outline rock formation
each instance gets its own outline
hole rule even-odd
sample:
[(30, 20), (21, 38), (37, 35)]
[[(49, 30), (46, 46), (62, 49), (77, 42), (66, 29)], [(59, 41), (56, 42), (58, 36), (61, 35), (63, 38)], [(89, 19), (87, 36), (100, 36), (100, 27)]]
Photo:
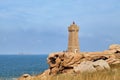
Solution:
[[(88, 71), (88, 72), (92, 71), (92, 72), (100, 70), (108, 70), (110, 69), (110, 65), (113, 64), (119, 64), (120, 62), (120, 57), (116, 55), (120, 55), (120, 47), (117, 47), (120, 45), (111, 45), (109, 49), (105, 51), (101, 52), (81, 52), (77, 53), (69, 52), (59, 52), (50, 54), (47, 59), (48, 65), (49, 63), (50, 75), (52, 75), (62, 73), (71, 73), (78, 72), (76, 73), (80, 72), (84, 72)], [(90, 66), (87, 66), (88, 65)], [(78, 70), (79, 69), (81, 70)]]

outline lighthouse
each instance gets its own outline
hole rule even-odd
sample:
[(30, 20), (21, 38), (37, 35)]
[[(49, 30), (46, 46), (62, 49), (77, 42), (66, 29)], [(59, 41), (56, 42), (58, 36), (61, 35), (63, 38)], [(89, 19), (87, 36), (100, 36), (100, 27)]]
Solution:
[(69, 35), (68, 40), (68, 50), (66, 51), (71, 52), (77, 53), (80, 52), (79, 40), (78, 31), (79, 33), (79, 28), (75, 23), (74, 21), (68, 28)]

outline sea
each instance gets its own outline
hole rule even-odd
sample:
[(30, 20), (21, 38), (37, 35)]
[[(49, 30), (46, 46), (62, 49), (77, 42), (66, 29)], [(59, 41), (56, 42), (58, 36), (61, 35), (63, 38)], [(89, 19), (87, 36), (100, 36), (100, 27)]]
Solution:
[(0, 55), (0, 80), (17, 80), (15, 79), (19, 77), (23, 74), (27, 74), (25, 73), (32, 75), (40, 74), (41, 73), (48, 68), (47, 60), (46, 60), (48, 55)]

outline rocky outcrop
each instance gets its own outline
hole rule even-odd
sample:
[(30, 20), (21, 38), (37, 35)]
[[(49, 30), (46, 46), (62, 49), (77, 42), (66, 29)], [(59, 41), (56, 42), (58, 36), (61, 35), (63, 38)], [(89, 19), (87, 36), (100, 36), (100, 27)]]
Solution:
[(50, 73), (50, 75), (53, 75), (61, 73), (71, 73), (78, 72), (76, 73), (81, 72), (94, 72), (96, 71), (110, 69), (110, 66), (108, 65), (115, 64), (119, 64), (120, 62), (120, 58), (116, 55), (119, 55), (120, 53), (120, 45), (111, 45), (108, 50), (101, 52), (82, 52), (78, 53), (66, 52), (61, 52), (53, 53), (48, 56), (47, 61), (49, 65)]
[(51, 74), (66, 73), (71, 70), (73, 69), (73, 67), (81, 63), (83, 56), (82, 54), (78, 53), (74, 54), (76, 53), (73, 53), (69, 52), (71, 53), (65, 52), (57, 52), (59, 53), (50, 54), (47, 60), (47, 61), (49, 65), (50, 70), (50, 74)]
[(69, 73), (80, 73), (89, 72), (87, 73), (95, 72), (103, 70), (110, 70), (110, 65), (119, 64), (120, 64), (120, 45), (118, 45), (114, 44), (116, 45), (111, 45), (108, 50), (102, 51), (104, 52), (81, 52), (77, 53), (69, 52), (58, 52), (50, 54), (49, 55), (47, 59), (47, 63), (49, 64), (49, 69), (43, 72), (43, 73), (36, 76), (31, 76), (27, 74), (25, 74), (18, 79), (19, 80), (35, 80), (33, 79), (38, 78), (44, 80), (49, 76), (58, 74)]

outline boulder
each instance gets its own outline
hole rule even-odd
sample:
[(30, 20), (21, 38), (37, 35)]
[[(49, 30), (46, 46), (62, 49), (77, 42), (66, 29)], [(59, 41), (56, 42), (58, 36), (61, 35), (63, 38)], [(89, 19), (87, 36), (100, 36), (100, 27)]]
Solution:
[(109, 46), (109, 50), (110, 50), (115, 53), (120, 53), (120, 45), (116, 44), (111, 45)]
[(120, 59), (110, 58), (105, 61), (109, 64), (120, 64)]
[(90, 61), (84, 61), (79, 64), (79, 65), (74, 67), (74, 71), (77, 73), (87, 73), (85, 72), (90, 73), (103, 70), (110, 70), (110, 67), (106, 61), (102, 60), (99, 60), (94, 62)]
[(110, 70), (110, 67), (108, 63), (104, 60), (100, 60), (93, 62), (94, 69), (95, 67), (97, 71), (106, 70)]
[(120, 59), (120, 53), (116, 53), (118, 54), (115, 54), (115, 57), (118, 59)]
[(118, 44), (113, 44), (109, 46), (110, 51), (111, 50), (116, 49), (120, 49), (120, 45)]
[(55, 74), (67, 72), (72, 72), (74, 66), (75, 66), (81, 63), (81, 61), (83, 57), (83, 55), (79, 53), (65, 52), (56, 52), (58, 53), (53, 53), (48, 56), (47, 61), (49, 65), (50, 73), (51, 74), (55, 75)]
[(74, 67), (74, 72), (77, 73), (87, 73), (85, 72), (89, 73), (96, 72), (96, 70), (93, 65), (93, 62), (89, 61), (84, 61), (82, 62), (77, 66)]
[(53, 53), (49, 55), (47, 59), (47, 61), (50, 67), (55, 67), (59, 65), (61, 60), (60, 59), (61, 55), (62, 57), (61, 53)]
[(73, 67), (79, 64), (81, 61), (83, 57), (83, 55), (79, 53), (75, 53), (69, 52), (70, 53), (65, 53), (64, 56), (64, 61), (62, 62), (62, 66), (67, 67)]
[(20, 80), (31, 80), (32, 78), (32, 76), (28, 74), (24, 74), (19, 78), (17, 79)]
[(49, 79), (47, 78), (51, 76), (49, 76), (50, 70), (49, 68), (47, 71), (46, 69), (43, 73), (36, 76), (34, 76), (32, 80), (38, 80), (38, 79), (42, 80), (46, 80)]
[(61, 68), (60, 66), (63, 56), (64, 53), (63, 52), (59, 52), (57, 53), (53, 53), (48, 56), (47, 61), (49, 65), (50, 73), (52, 75), (59, 73), (59, 72)]

